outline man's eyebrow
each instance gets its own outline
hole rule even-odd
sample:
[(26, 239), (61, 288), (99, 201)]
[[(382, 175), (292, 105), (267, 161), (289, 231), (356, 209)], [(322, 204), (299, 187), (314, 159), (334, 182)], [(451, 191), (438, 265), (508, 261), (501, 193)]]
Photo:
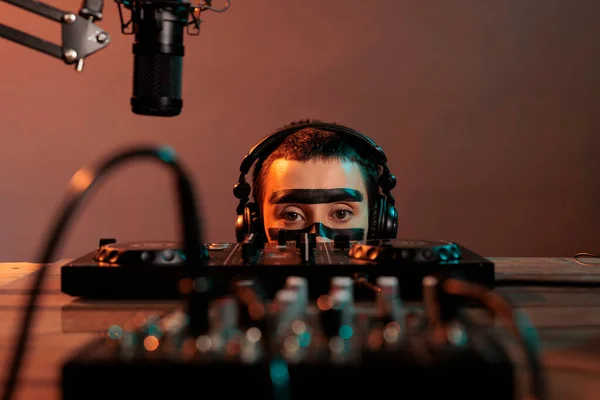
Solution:
[(363, 200), (363, 195), (358, 191), (354, 189), (344, 188), (336, 188), (334, 189), (292, 189), (279, 191), (275, 192), (270, 196), (269, 201), (272, 204), (294, 203), (299, 204), (321, 204), (338, 202), (342, 201), (355, 202), (359, 202)]

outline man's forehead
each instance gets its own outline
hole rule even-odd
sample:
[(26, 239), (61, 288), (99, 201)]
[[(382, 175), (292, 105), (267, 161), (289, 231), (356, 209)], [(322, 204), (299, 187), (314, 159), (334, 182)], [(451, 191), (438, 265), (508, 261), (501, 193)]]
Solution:
[(278, 159), (273, 162), (267, 176), (266, 188), (268, 192), (272, 192), (295, 189), (329, 189), (342, 188), (356, 191), (365, 194), (365, 186), (362, 173), (360, 168), (357, 164), (350, 162), (342, 162), (335, 160), (328, 161), (318, 160), (311, 160), (304, 162), (292, 160)]

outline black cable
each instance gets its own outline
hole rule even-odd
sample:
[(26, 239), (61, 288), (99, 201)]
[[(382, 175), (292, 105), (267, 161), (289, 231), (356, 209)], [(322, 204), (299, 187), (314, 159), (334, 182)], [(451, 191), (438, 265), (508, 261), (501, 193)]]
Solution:
[(138, 159), (153, 159), (168, 167), (175, 174), (179, 204), (179, 214), (181, 222), (183, 245), (189, 276), (193, 276), (193, 270), (203, 264), (203, 232), (200, 219), (196, 207), (196, 200), (193, 186), (183, 166), (176, 160), (175, 155), (171, 148), (165, 147), (139, 146), (121, 152), (107, 159), (94, 169), (80, 168), (70, 181), (69, 189), (60, 212), (51, 227), (39, 259), (42, 266), (37, 272), (25, 311), (21, 322), (17, 345), (13, 353), (2, 399), (9, 400), (14, 392), (25, 355), (31, 327), (36, 310), (37, 300), (41, 291), (48, 266), (52, 261), (61, 239), (71, 220), (84, 198), (102, 177), (124, 163)]
[(443, 286), (443, 290), (448, 294), (457, 296), (466, 297), (477, 300), (496, 315), (501, 318), (506, 326), (511, 330), (517, 338), (525, 354), (530, 371), (531, 381), (530, 391), (533, 393), (525, 399), (532, 400), (546, 400), (544, 378), (540, 360), (540, 346), (535, 327), (523, 313), (515, 313), (510, 303), (499, 294), (491, 291), (480, 285), (456, 279), (451, 278), (444, 281)]

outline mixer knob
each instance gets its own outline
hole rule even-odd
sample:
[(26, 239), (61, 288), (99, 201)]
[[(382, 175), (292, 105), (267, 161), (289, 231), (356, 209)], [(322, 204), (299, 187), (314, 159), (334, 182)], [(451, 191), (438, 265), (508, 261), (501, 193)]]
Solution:
[(140, 254), (140, 258), (143, 263), (150, 264), (154, 262), (156, 255), (154, 252), (149, 251), (145, 251)]
[(99, 241), (99, 248), (101, 248), (104, 246), (117, 243), (117, 240), (114, 238), (101, 238)]
[(354, 296), (354, 282), (352, 278), (344, 276), (339, 277), (333, 277), (331, 280), (331, 293), (334, 293), (338, 291), (348, 291), (352, 299)]
[(364, 243), (356, 243), (352, 245), (348, 253), (348, 257), (360, 260), (382, 263), (430, 263), (438, 261), (446, 262), (451, 261), (456, 261), (462, 259), (461, 250), (457, 244), (449, 242), (437, 242), (401, 240), (391, 241), (371, 240)]
[(303, 277), (299, 277), (291, 276), (286, 279), (286, 283), (285, 288), (297, 292), (298, 296), (298, 301), (301, 308), (303, 309), (307, 306), (309, 296), (308, 291), (308, 284), (307, 279)]
[(377, 261), (383, 249), (377, 246), (366, 245), (357, 243), (352, 246), (349, 251), (348, 255), (352, 258), (361, 260), (372, 261)]
[(176, 256), (175, 252), (171, 249), (166, 249), (161, 252), (160, 253), (160, 257), (165, 261), (170, 262), (174, 260)]
[(349, 235), (341, 234), (336, 234), (334, 237), (334, 248), (337, 249), (342, 249), (342, 250), (350, 248), (350, 237)]
[(321, 296), (317, 303), (320, 310), (320, 320), (323, 331), (328, 338), (339, 336), (345, 339), (349, 339), (352, 334), (352, 317), (351, 297), (349, 291), (338, 291), (329, 296)]

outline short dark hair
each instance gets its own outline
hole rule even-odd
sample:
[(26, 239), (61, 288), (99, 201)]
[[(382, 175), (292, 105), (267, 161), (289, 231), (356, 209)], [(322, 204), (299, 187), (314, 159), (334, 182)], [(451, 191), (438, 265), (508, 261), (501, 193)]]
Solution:
[(369, 208), (370, 210), (379, 192), (378, 179), (380, 172), (380, 167), (372, 160), (362, 155), (359, 149), (352, 145), (341, 135), (329, 131), (313, 128), (304, 128), (286, 137), (283, 141), (268, 157), (257, 161), (253, 171), (253, 197), (261, 212), (264, 198), (264, 188), (268, 172), (274, 161), (280, 159), (299, 161), (304, 162), (317, 159), (325, 161), (351, 162), (357, 164), (361, 169), (367, 192)]

